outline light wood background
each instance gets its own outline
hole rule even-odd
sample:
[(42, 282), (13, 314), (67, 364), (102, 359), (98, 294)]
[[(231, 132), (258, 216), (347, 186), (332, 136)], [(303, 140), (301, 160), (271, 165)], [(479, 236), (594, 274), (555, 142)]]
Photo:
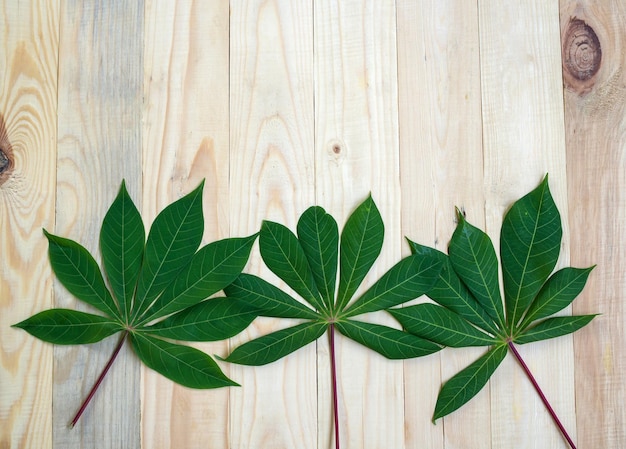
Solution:
[[(313, 203), (325, 207), (342, 224), (356, 205), (371, 191), (387, 225), (384, 249), (369, 279), (381, 274), (408, 251), (402, 236), (445, 250), (454, 227), (454, 205), (464, 209), (470, 222), (487, 230), (497, 246), (502, 215), (515, 199), (535, 187), (546, 172), (565, 226), (560, 266), (597, 266), (572, 312), (602, 314), (577, 334), (519, 348), (580, 448), (626, 448), (626, 39), (626, 4), (621, 0), (516, 0), (369, 0), (200, 1), (0, 0), (0, 377), (0, 448), (77, 448), (332, 448), (332, 431), (328, 343), (325, 338), (276, 363), (258, 368), (222, 365), (243, 387), (208, 391), (187, 390), (140, 366), (131, 350), (122, 353), (78, 426), (70, 431), (68, 423), (110, 355), (116, 339), (84, 347), (53, 347), (9, 326), (51, 306), (81, 307), (52, 277), (42, 228), (79, 241), (96, 254), (99, 225), (123, 178), (149, 224), (157, 212), (205, 179), (206, 241), (254, 233), (266, 217), (294, 228), (298, 215)], [(432, 425), (430, 418), (440, 384), (477, 357), (482, 350), (449, 350), (421, 359), (393, 363), (341, 337), (338, 342), (340, 419), (344, 448), (422, 449), (427, 448), (567, 448), (516, 361), (508, 357), (484, 390), (461, 410)], [(230, 347), (285, 324), (265, 318), (229, 342), (197, 345), (210, 353), (225, 355)], [(247, 270), (270, 277), (255, 250)]]

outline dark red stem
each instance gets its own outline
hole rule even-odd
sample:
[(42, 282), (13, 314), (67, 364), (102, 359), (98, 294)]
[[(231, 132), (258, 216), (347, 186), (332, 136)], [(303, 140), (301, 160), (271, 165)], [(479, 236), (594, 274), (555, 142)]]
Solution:
[(87, 397), (71, 422), (70, 427), (73, 428), (76, 424), (92, 399), (107, 373), (111, 367), (122, 347), (128, 333), (124, 332), (111, 357), (94, 385), (90, 391)]
[(329, 329), (330, 337), (329, 335), (330, 340), (329, 347), (330, 345), (331, 368), (332, 389), (333, 401), (334, 426), (335, 428), (335, 448), (340, 449), (339, 427), (338, 408), (338, 395), (336, 367), (335, 346), (334, 338), (335, 332), (334, 323), (331, 323)]
[(569, 444), (572, 449), (576, 449), (576, 446), (567, 432), (562, 423), (551, 406), (530, 370), (515, 347), (512, 341), (508, 341), (508, 345), (511, 351), (515, 356), (540, 397), (552, 418)]

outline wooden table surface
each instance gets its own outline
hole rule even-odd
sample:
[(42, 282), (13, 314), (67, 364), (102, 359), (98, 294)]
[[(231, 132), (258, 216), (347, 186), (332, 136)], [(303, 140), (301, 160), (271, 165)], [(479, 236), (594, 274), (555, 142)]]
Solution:
[[(257, 368), (221, 364), (224, 370), (243, 387), (203, 391), (185, 389), (141, 366), (131, 350), (123, 351), (78, 426), (69, 430), (68, 423), (111, 354), (116, 338), (88, 346), (53, 347), (9, 326), (51, 306), (88, 309), (74, 300), (52, 276), (42, 228), (78, 241), (97, 254), (99, 226), (123, 178), (149, 224), (157, 212), (205, 179), (205, 241), (257, 232), (263, 219), (277, 220), (294, 229), (297, 218), (309, 205), (320, 204), (343, 224), (351, 211), (371, 192), (383, 215), (386, 228), (384, 248), (366, 285), (409, 251), (402, 236), (445, 250), (455, 224), (455, 206), (464, 209), (470, 222), (488, 231), (497, 248), (502, 217), (513, 201), (536, 186), (546, 173), (565, 227), (559, 266), (596, 266), (584, 291), (567, 312), (602, 314), (575, 335), (519, 347), (579, 448), (626, 448), (626, 176), (626, 4), (621, 0), (474, 0), (337, 0), (195, 1), (0, 0), (0, 448), (268, 448), (329, 449), (333, 446), (328, 342), (325, 338), (273, 364)], [(564, 441), (517, 363), (508, 356), (487, 386), (465, 407), (433, 425), (430, 420), (440, 384), (480, 355), (483, 349), (447, 350), (425, 358), (393, 362), (342, 338), (338, 340), (340, 420), (343, 448), (419, 449), (428, 448), (567, 448)], [(225, 355), (230, 347), (285, 324), (266, 318), (230, 341), (197, 345), (211, 354)], [(268, 275), (255, 248), (246, 272)]]

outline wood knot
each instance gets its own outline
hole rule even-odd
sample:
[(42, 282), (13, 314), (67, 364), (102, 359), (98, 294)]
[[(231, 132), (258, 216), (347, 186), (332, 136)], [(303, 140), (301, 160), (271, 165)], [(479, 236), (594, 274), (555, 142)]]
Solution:
[(340, 164), (344, 160), (346, 156), (347, 148), (345, 143), (339, 139), (333, 139), (326, 143), (326, 150), (330, 161), (336, 164)]
[(8, 139), (8, 135), (3, 117), (0, 113), (0, 186), (10, 177), (14, 164), (12, 146)]
[(600, 68), (602, 56), (601, 46), (598, 37), (593, 28), (582, 20), (575, 18), (571, 18), (562, 38), (562, 46), (563, 70), (564, 80), (566, 87), (580, 94), (590, 91), (595, 82), (594, 78)]

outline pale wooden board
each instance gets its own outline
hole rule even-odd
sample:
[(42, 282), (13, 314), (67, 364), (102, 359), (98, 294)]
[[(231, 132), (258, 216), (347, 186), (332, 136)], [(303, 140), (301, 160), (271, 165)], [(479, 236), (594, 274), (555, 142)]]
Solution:
[(626, 169), (626, 7), (623, 1), (561, 1), (561, 31), (564, 55), (578, 55), (581, 68), (590, 67), (594, 59), (590, 50), (591, 38), (585, 33), (577, 32), (578, 39), (568, 39), (571, 17), (583, 21), (592, 29), (599, 41), (602, 54), (596, 74), (590, 78), (568, 82), (565, 92), (565, 116), (568, 176), (569, 213), (572, 236), (571, 253), (572, 265), (587, 266), (597, 264), (582, 295), (573, 305), (575, 314), (600, 313), (587, 328), (574, 335), (578, 447), (626, 447), (626, 410), (623, 405), (626, 399), (626, 357), (624, 328), (626, 319), (624, 300), (626, 293), (626, 185), (624, 178)]
[(21, 2), (1, 1), (0, 6), (0, 129), (0, 150), (11, 164), (0, 176), (0, 245), (2, 257), (0, 264), (0, 448), (33, 447), (47, 449), (52, 447), (52, 415), (50, 406), (52, 397), (52, 346), (35, 339), (23, 331), (9, 327), (52, 305), (52, 276), (47, 260), (47, 245), (41, 228), (54, 229), (54, 214), (56, 163), (56, 98), (58, 35), (58, 2), (35, 1)]
[[(231, 5), (230, 40), (230, 235), (248, 235), (259, 230), (263, 219), (277, 221), (294, 230), (298, 216), (314, 202), (313, 154), (313, 5), (308, 0), (269, 2), (249, 2), (235, 1)], [(231, 447), (244, 448), (315, 448), (317, 436), (317, 398), (315, 345), (308, 345), (283, 359), (263, 367), (230, 366), (230, 372), (234, 380), (242, 384), (242, 388), (231, 388), (230, 415)], [(292, 324), (281, 320), (258, 320), (246, 331), (232, 340), (232, 348), (251, 339)], [(259, 274), (284, 288), (265, 267), (256, 248), (252, 255), (248, 272)]]
[[(100, 262), (98, 241), (101, 223), (124, 177), (131, 197), (141, 206), (141, 130), (143, 63), (143, 3), (66, 1), (61, 4), (60, 21), (58, 111), (58, 158), (57, 177), (56, 234), (81, 242)], [(52, 407), (54, 447), (136, 448), (140, 446), (139, 419), (139, 363), (127, 344), (120, 354), (82, 418), (73, 430), (67, 426), (108, 360), (120, 335), (116, 335), (100, 343), (86, 346), (55, 347), (54, 386)], [(55, 306), (94, 311), (75, 299), (55, 280)]]
[[(371, 193), (385, 222), (385, 238), (382, 252), (355, 296), (356, 297), (399, 260), (401, 243), (400, 228), (400, 201), (397, 120), (397, 75), (395, 22), (396, 18), (394, 1), (370, 2), (355, 0), (342, 2), (322, 1), (315, 3), (314, 29), (315, 43), (315, 187), (317, 202), (335, 217), (341, 230), (351, 212)], [(341, 447), (353, 448), (404, 447), (403, 371), (401, 362), (389, 360), (336, 333), (336, 346), (340, 437)], [(319, 341), (319, 433), (318, 448), (334, 446), (334, 433), (332, 422), (330, 367), (327, 338)], [(383, 312), (372, 316), (357, 316), (357, 320), (390, 324), (394, 321)]]
[[(398, 3), (398, 63), (400, 126), (400, 147), (403, 233), (412, 240), (445, 252), (456, 225), (455, 206), (467, 213), (467, 220), (484, 229), (484, 212), (483, 165), (478, 24), (477, 4), (462, 0), (417, 4), (411, 0)], [(431, 423), (437, 395), (442, 383), (468, 365), (485, 352), (484, 348), (447, 350), (435, 355), (406, 362), (406, 416), (405, 421), (407, 448), (483, 448), (491, 446), (490, 423), (491, 415), (489, 389), (485, 388), (459, 412), (449, 415), (435, 425)]]
[[(550, 189), (561, 214), (564, 232), (558, 267), (569, 263), (569, 242), (563, 121), (563, 104), (561, 90), (560, 38), (557, 24), (558, 8), (556, 3), (539, 0), (528, 0), (516, 4), (487, 1), (479, 2), (480, 53), (482, 90), (484, 166), (486, 204), (486, 229), (498, 250), (500, 228), (504, 214), (513, 202), (537, 186), (546, 172), (550, 172)], [(494, 448), (543, 447), (562, 447), (566, 444), (522, 370), (512, 356), (508, 355), (491, 380), (492, 442)], [(568, 336), (518, 348), (570, 434), (576, 436), (572, 338)]]
[[(340, 229), (351, 211), (371, 191), (386, 221), (385, 247), (372, 275), (378, 276), (408, 252), (403, 235), (445, 251), (454, 226), (454, 205), (464, 208), (471, 223), (487, 229), (497, 248), (501, 217), (512, 202), (537, 185), (546, 171), (566, 229), (559, 266), (575, 266), (598, 264), (574, 312), (604, 314), (574, 336), (519, 347), (579, 447), (620, 447), (626, 445), (624, 359), (624, 229), (626, 203), (623, 192), (626, 84), (624, 70), (626, 8), (619, 0), (562, 3), (527, 0), (512, 5), (494, 1), (366, 2), (250, 1), (190, 2), (65, 2), (0, 3), (0, 111), (4, 116), (17, 165), (0, 189), (2, 248), (12, 256), (1, 263), (0, 447), (92, 447), (331, 448), (332, 437), (327, 337), (274, 364), (258, 368), (220, 365), (244, 387), (203, 392), (190, 391), (140, 367), (132, 351), (123, 351), (77, 428), (70, 432), (66, 426), (111, 353), (115, 339), (87, 347), (54, 348), (40, 341), (7, 326), (52, 305), (52, 280), (41, 226), (80, 242), (97, 255), (99, 226), (123, 176), (148, 225), (160, 210), (207, 178), (204, 195), (206, 224), (205, 241), (257, 232), (263, 219), (277, 220), (295, 230), (296, 218), (311, 204), (321, 204), (338, 219)], [(432, 425), (430, 419), (440, 383), (477, 357), (482, 350), (453, 350), (403, 363), (390, 362), (339, 336), (342, 447), (457, 448), (567, 447), (520, 368), (509, 355), (488, 387), (461, 410)], [(601, 68), (592, 80), (565, 90), (564, 118), (560, 39), (573, 15), (594, 27), (604, 51)], [(237, 344), (293, 323), (265, 318), (229, 343), (199, 345), (210, 353), (224, 355)], [(54, 281), (55, 304), (87, 310)], [(263, 265), (256, 247), (247, 270), (277, 282)]]
[[(143, 214), (146, 222), (151, 223), (159, 211), (193, 189), (205, 178), (203, 194), (205, 229), (203, 244), (228, 237), (229, 209), (228, 187), (229, 169), (229, 9), (227, 1), (211, 2), (190, 2), (151, 1), (146, 4), (145, 18), (145, 47), (143, 161), (144, 184), (143, 195)], [(228, 389), (197, 391), (180, 386), (143, 366), (141, 395), (142, 411), (142, 446), (153, 448), (228, 448)], [(223, 353), (228, 346), (227, 342), (192, 345), (210, 354)]]

